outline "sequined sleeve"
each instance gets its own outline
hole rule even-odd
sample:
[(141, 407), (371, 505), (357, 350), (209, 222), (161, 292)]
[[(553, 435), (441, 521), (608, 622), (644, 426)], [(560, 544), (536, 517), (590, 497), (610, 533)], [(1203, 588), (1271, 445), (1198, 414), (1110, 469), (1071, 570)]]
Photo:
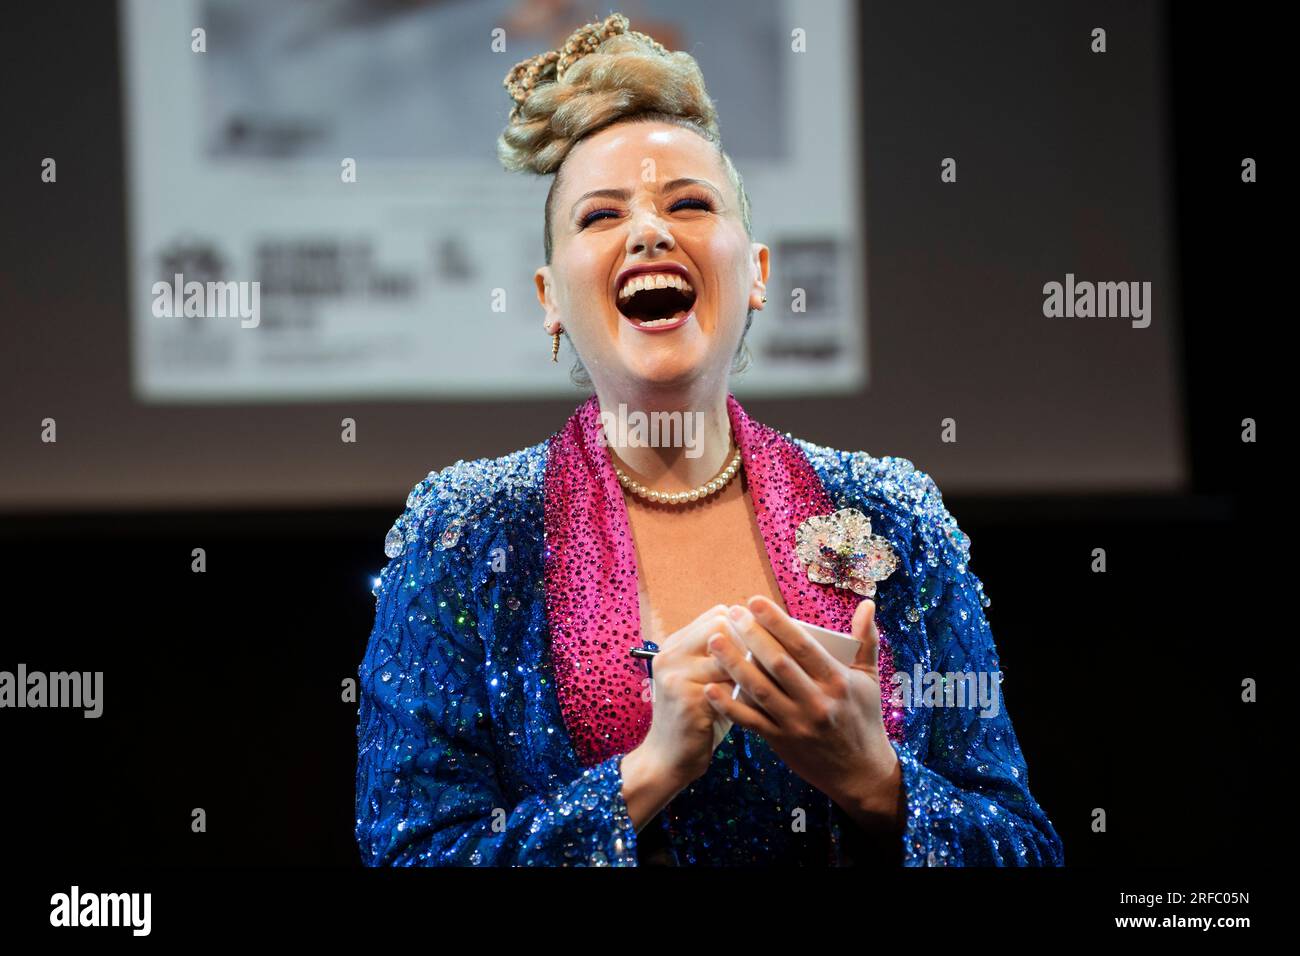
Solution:
[(418, 486), (385, 545), (391, 559), (375, 584), (376, 618), (359, 671), (360, 685), (355, 833), (363, 862), (369, 866), (635, 865), (635, 833), (622, 796), (621, 755), (615, 755), (544, 792), (511, 794), (502, 786), (491, 727), (484, 673), (484, 652), (455, 552), (428, 545), (447, 527), (436, 486)]
[[(1029, 791), (1027, 767), (1003, 699), (998, 655), (984, 610), (987, 601), (982, 584), (970, 569), (970, 541), (944, 506), (939, 490), (927, 474), (917, 471), (911, 484), (918, 517), (912, 560), (915, 610), (923, 625), (928, 670), (950, 682), (965, 680), (966, 690), (976, 689), (980, 678), (1000, 681), (996, 695), (988, 683), (982, 706), (968, 697), (965, 705), (922, 706), (909, 720), (905, 742), (893, 742), (901, 765), (907, 812), (903, 851), (904, 866), (1026, 866), (1063, 864), (1063, 846), (1048, 817)], [(904, 664), (914, 678), (919, 676), (912, 661)], [(914, 679), (910, 706), (916, 709)]]

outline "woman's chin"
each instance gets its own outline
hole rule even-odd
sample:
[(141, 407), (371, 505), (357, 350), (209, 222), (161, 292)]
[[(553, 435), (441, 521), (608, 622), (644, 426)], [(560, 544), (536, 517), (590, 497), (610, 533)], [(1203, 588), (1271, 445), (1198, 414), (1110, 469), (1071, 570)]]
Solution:
[(625, 327), (621, 329), (615, 345), (616, 359), (621, 365), (627, 380), (655, 388), (669, 388), (689, 385), (726, 367), (729, 357), (725, 360), (716, 354), (718, 341), (704, 330), (693, 315), (683, 326), (660, 333), (648, 333)]
[(653, 349), (625, 357), (624, 365), (630, 379), (649, 385), (668, 387), (688, 383), (697, 379), (707, 371), (707, 355), (698, 353), (693, 349), (679, 349), (671, 350)]

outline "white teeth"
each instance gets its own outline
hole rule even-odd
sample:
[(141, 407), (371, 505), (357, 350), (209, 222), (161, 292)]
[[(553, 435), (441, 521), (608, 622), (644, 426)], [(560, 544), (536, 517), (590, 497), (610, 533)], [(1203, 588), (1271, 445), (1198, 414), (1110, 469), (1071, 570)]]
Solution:
[(620, 300), (628, 298), (637, 292), (646, 289), (660, 289), (670, 287), (674, 287), (688, 293), (694, 291), (691, 285), (681, 275), (656, 273), (638, 275), (629, 280), (621, 289), (617, 295)]
[(685, 310), (679, 312), (675, 315), (647, 321), (637, 321), (639, 327), (653, 328), (653, 327), (673, 324), (677, 322), (686, 314)]

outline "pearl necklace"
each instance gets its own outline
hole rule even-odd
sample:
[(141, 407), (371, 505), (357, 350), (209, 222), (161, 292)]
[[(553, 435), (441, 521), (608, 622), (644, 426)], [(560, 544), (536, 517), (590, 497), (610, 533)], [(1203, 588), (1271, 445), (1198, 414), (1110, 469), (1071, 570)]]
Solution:
[(615, 464), (614, 469), (619, 483), (624, 489), (641, 498), (652, 502), (673, 505), (680, 505), (704, 499), (723, 489), (735, 476), (740, 470), (742, 457), (739, 447), (730, 462), (715, 478), (696, 488), (680, 492), (662, 492), (648, 488), (630, 478)]

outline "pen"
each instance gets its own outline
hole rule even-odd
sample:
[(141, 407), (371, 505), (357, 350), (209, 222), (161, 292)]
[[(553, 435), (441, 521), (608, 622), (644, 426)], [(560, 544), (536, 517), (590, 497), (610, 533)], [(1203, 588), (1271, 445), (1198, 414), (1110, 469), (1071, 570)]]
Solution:
[(647, 677), (653, 682), (653, 675), (652, 662), (659, 650), (658, 646), (654, 641), (643, 640), (642, 647), (630, 649), (629, 653), (632, 657), (645, 660)]
[[(651, 660), (659, 651), (644, 648), (633, 648), (629, 652), (632, 657)], [(733, 688), (731, 699), (736, 700), (741, 690), (741, 686), (737, 683)], [(747, 651), (745, 659), (749, 663), (753, 658), (752, 651)]]

